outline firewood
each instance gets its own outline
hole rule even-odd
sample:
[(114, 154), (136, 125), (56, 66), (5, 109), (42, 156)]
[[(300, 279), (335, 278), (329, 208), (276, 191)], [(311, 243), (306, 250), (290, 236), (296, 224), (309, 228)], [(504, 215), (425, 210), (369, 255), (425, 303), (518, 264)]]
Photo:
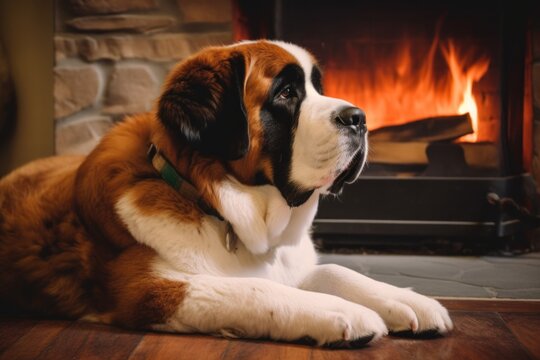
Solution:
[[(426, 150), (429, 145), (427, 142), (387, 142), (371, 141), (368, 161), (375, 164), (398, 165), (427, 165), (428, 161)], [(492, 143), (459, 143), (464, 151), (466, 161), (469, 166), (492, 168), (498, 166), (498, 153), (497, 146)]]
[(472, 121), (468, 113), (462, 115), (442, 116), (416, 120), (402, 124), (382, 127), (371, 131), (369, 137), (372, 142), (377, 142), (381, 141), (388, 142), (422, 142), (426, 143), (438, 141), (451, 141), (468, 134), (473, 133)]

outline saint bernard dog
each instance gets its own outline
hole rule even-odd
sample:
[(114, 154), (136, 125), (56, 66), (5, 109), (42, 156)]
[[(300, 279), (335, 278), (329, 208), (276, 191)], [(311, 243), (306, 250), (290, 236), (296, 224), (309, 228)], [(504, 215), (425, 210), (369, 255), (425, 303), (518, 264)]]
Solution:
[(312, 55), (298, 46), (278, 41), (258, 41), (208, 48), (181, 62), (173, 69), (152, 112), (131, 116), (111, 130), (87, 157), (61, 156), (38, 160), (12, 172), (0, 181), (0, 308), (31, 314), (87, 320), (131, 328), (183, 333), (206, 333), (230, 337), (263, 338), (287, 341), (310, 339), (323, 346), (360, 346), (393, 332), (444, 334), (453, 328), (447, 310), (434, 300), (406, 289), (379, 282), (338, 265), (317, 265), (317, 256), (309, 234), (321, 195), (339, 193), (344, 185), (356, 180), (364, 164), (368, 147), (365, 113), (344, 100), (323, 96), (321, 71)]

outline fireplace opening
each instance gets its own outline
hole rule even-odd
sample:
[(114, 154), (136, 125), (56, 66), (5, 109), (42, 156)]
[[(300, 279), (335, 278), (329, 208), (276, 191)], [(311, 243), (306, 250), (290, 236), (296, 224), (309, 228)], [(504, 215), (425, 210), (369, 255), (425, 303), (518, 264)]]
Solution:
[(324, 90), (326, 95), (345, 99), (365, 109), (370, 135), (369, 165), (358, 182), (346, 189), (339, 199), (322, 204), (318, 215), (316, 232), (329, 238), (349, 237), (397, 236), (505, 239), (523, 235), (524, 229), (520, 220), (489, 204), (487, 198), (490, 193), (512, 198), (521, 204), (527, 203), (526, 185), (532, 181), (527, 173), (532, 145), (529, 130), (531, 121), (526, 110), (531, 104), (525, 92), (529, 51), (526, 7), (507, 1), (461, 0), (436, 2), (384, 0), (352, 1), (348, 0), (318, 1), (299, 0), (292, 2), (277, 0), (252, 1), (236, 0), (234, 4), (234, 31), (236, 39), (274, 38), (297, 43), (313, 52), (324, 69)]
[[(496, 74), (498, 64), (492, 59), (496, 51), (485, 44), (479, 36), (477, 41), (460, 41), (448, 34), (441, 34), (445, 29), (445, 15), (432, 22), (429, 31), (408, 28), (388, 34), (382, 39), (373, 35), (364, 36), (362, 31), (354, 37), (342, 38), (329, 44), (325, 43), (317, 49), (325, 68), (324, 87), (327, 95), (345, 99), (362, 107), (367, 114), (372, 146), (368, 174), (410, 176), (429, 175), (433, 176), (493, 175), (497, 174), (499, 162), (496, 146), (498, 140), (499, 102)], [(435, 162), (453, 162), (454, 166), (437, 167), (443, 172), (438, 173), (430, 164), (430, 156), (443, 157)]]

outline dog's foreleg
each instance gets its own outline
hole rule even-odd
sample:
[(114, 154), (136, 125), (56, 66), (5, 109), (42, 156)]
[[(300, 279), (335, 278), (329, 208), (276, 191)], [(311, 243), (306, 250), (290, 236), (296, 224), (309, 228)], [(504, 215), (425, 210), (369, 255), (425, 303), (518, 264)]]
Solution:
[(299, 287), (303, 289), (331, 294), (341, 297), (355, 303), (363, 305), (377, 312), (384, 320), (390, 331), (406, 331), (410, 330), (414, 332), (436, 331), (440, 333), (445, 333), (451, 330), (453, 325), (446, 309), (435, 300), (419, 294), (407, 288), (399, 288), (382, 282), (376, 281), (347, 268), (332, 264), (316, 266), (305, 278)]
[(162, 324), (154, 324), (153, 329), (180, 332), (196, 332), (218, 334), (226, 336), (253, 338), (270, 338), (276, 340), (294, 340), (307, 337), (315, 340), (319, 345), (359, 341), (365, 343), (382, 336), (386, 331), (384, 323), (376, 313), (364, 307), (330, 295), (304, 291), (259, 278), (228, 278), (200, 275), (187, 277), (185, 295), (175, 312)]

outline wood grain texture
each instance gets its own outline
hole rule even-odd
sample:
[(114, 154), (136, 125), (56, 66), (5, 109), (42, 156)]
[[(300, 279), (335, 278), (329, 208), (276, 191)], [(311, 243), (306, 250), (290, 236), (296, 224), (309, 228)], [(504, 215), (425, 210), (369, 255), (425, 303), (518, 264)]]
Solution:
[(130, 360), (161, 359), (189, 360), (206, 359), (210, 360), (217, 359), (221, 359), (229, 344), (228, 340), (209, 336), (197, 335), (180, 335), (172, 334), (150, 333), (145, 336), (129, 358)]
[(370, 131), (370, 141), (400, 142), (417, 141), (428, 143), (438, 141), (453, 140), (463, 136), (474, 132), (470, 115), (468, 113), (461, 115), (442, 116), (429, 118), (419, 119), (397, 125), (384, 126)]
[(503, 312), (526, 313), (532, 313), (536, 312), (540, 313), (540, 300), (512, 300), (470, 299), (472, 300), (464, 299), (437, 299), (449, 310), (485, 311)]
[(24, 319), (7, 319), (0, 321), (0, 353), (1, 353), (11, 346), (21, 337), (29, 331), (36, 325), (36, 321)]
[(540, 343), (537, 339), (540, 332), (540, 313), (535, 303), (526, 302), (451, 300), (449, 307), (467, 310), (452, 310), (451, 314), (456, 329), (447, 336), (425, 340), (388, 336), (376, 343), (359, 349), (341, 349), (335, 350), (290, 343), (261, 340), (232, 340), (202, 335), (187, 335), (132, 331), (101, 325), (77, 322), (41, 320), (7, 319), (0, 318), (0, 359), (18, 360), (33, 359), (113, 359), (117, 360), (176, 359), (253, 359), (260, 360), (289, 359), (293, 360), (356, 359), (509, 359), (540, 359)]
[(286, 343), (254, 341), (232, 341), (227, 352), (223, 358), (223, 360), (235, 360), (250, 359), (267, 360), (284, 359), (309, 360), (312, 352), (313, 348), (309, 346), (298, 345)]
[(82, 359), (93, 359), (122, 360), (127, 359), (143, 338), (145, 334), (107, 326), (94, 324), (82, 323), (69, 329), (75, 332), (81, 332), (85, 334), (85, 339), (82, 345), (77, 351), (76, 357)]
[(37, 322), (31, 329), (22, 336), (10, 347), (0, 354), (0, 359), (8, 360), (15, 359), (35, 359), (42, 355), (42, 354), (52, 342), (56, 341), (60, 333), (71, 325), (71, 323), (66, 321), (57, 321), (43, 320)]
[(456, 328), (449, 336), (433, 339), (422, 340), (416, 339), (408, 339), (391, 336), (363, 349), (353, 350), (329, 350), (317, 349), (313, 351), (312, 360), (343, 359), (390, 359), (394, 360), (407, 359), (490, 359), (529, 359), (528, 354), (496, 313), (458, 312), (453, 312), (452, 317)]
[(107, 326), (80, 322), (52, 321), (40, 321), (0, 356), (1, 359), (62, 359), (66, 356), (77, 358), (92, 359), (127, 359), (130, 354), (141, 340), (143, 335)]
[(500, 315), (502, 318), (513, 333), (524, 346), (533, 358), (540, 359), (540, 313), (536, 314), (510, 313), (504, 313)]

